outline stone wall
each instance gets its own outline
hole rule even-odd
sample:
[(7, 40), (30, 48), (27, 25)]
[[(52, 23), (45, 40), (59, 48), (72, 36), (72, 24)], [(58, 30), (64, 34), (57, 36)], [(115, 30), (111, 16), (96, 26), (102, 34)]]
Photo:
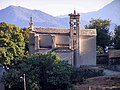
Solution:
[(109, 50), (109, 64), (112, 65), (120, 65), (120, 50), (118, 50), (112, 49), (114, 50)]
[(100, 65), (108, 65), (109, 63), (109, 61), (108, 54), (98, 54), (97, 57), (97, 64)]

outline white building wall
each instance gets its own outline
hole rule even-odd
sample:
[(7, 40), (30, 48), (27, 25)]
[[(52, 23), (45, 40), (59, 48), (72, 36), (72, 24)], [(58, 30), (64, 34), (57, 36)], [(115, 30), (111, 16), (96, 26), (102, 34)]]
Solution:
[[(57, 53), (61, 56), (62, 60), (67, 60), (69, 64), (75, 65), (75, 67), (79, 67), (83, 65), (87, 66), (91, 65), (93, 65), (91, 66), (96, 65), (96, 30), (94, 29), (83, 29), (85, 30), (80, 30), (80, 33), (79, 44), (78, 44), (79, 46), (75, 53), (75, 58), (74, 55), (73, 51), (71, 51), (65, 52), (64, 50), (58, 53), (57, 51)], [(59, 46), (59, 44), (63, 44), (64, 46), (64, 44), (69, 45), (70, 41), (70, 37), (69, 36), (59, 35), (54, 35), (54, 48), (52, 48), (53, 44), (53, 40), (51, 35), (50, 34), (48, 35), (43, 35), (43, 36), (38, 34), (38, 35), (33, 32), (31, 32), (30, 35), (30, 41), (29, 46), (30, 54), (39, 53), (46, 53), (52, 51), (52, 49), (54, 49), (57, 43)], [(45, 46), (46, 48), (40, 48), (42, 47), (40, 46)], [(48, 46), (51, 46), (51, 48), (47, 48)], [(34, 48), (37, 47), (36, 49)]]
[(66, 35), (55, 35), (55, 44), (69, 44), (70, 42), (70, 37)]
[(68, 61), (69, 64), (73, 65), (73, 52), (57, 52), (57, 54), (61, 57), (61, 61), (62, 60)]
[(95, 37), (87, 36), (85, 37), (84, 35), (82, 38), (81, 36), (80, 45), (80, 62), (81, 60), (80, 65), (96, 65), (96, 37), (94, 36)]
[(44, 47), (42, 48), (47, 48), (51, 47), (52, 49), (53, 39), (52, 41), (52, 36), (48, 34), (49, 35), (45, 34), (47, 35), (39, 35), (40, 40), (39, 43), (39, 47), (41, 48)]
[(35, 34), (34, 32), (30, 32), (29, 35), (29, 52), (30, 54), (34, 54), (35, 50), (35, 36), (34, 38)]
[(80, 29), (80, 33), (79, 46), (79, 51), (77, 55), (77, 62), (76, 67), (85, 66), (95, 66), (96, 64), (96, 34), (97, 36), (96, 31), (95, 29), (82, 29), (81, 31)]

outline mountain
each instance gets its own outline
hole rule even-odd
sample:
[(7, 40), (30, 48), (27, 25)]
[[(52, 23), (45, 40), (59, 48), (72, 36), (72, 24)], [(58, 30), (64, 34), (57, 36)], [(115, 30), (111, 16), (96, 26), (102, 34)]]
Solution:
[(120, 25), (120, 0), (115, 0), (113, 1), (109, 4), (105, 6), (101, 9), (97, 11), (94, 12), (84, 13), (81, 14), (81, 18), (86, 21), (92, 20), (90, 19), (92, 18), (96, 18), (109, 19), (113, 22), (111, 23), (114, 23), (118, 25)]
[[(45, 27), (58, 27), (65, 28), (69, 28), (69, 17), (67, 14), (68, 17), (66, 18), (67, 17), (63, 18), (60, 18), (52, 16), (39, 10), (32, 10), (28, 9), (18, 6), (10, 6), (4, 9), (0, 10), (0, 22), (6, 22), (17, 25), (17, 26), (22, 27), (28, 27), (29, 25), (29, 20), (32, 15), (33, 20), (33, 24), (36, 26)], [(89, 22), (84, 21), (80, 21), (82, 22), (81, 27), (84, 27), (85, 24)]]
[(29, 25), (29, 19), (32, 15), (33, 20), (33, 24), (36, 26), (47, 27), (69, 27), (69, 19), (67, 18), (61, 18), (63, 19), (55, 17), (54, 17), (50, 15), (48, 15), (48, 14), (38, 10), (32, 10), (28, 9), (18, 6), (10, 6), (4, 9), (0, 10), (0, 22), (6, 21), (4, 22), (6, 22), (15, 24), (20, 27), (28, 27)]
[[(84, 21), (89, 22), (92, 18), (96, 19), (99, 18), (103, 19), (107, 19), (111, 20), (111, 24), (110, 29), (113, 30), (115, 25), (116, 23), (116, 25), (120, 25), (120, 0), (115, 0), (113, 1), (109, 4), (105, 6), (101, 9), (97, 11), (86, 13), (80, 13), (80, 17), (82, 21)], [(60, 15), (62, 16), (58, 16), (56, 17), (63, 18), (68, 18), (67, 15)]]
[[(45, 27), (55, 27), (68, 28), (69, 26), (69, 16), (67, 15), (59, 16), (55, 17), (43, 12), (39, 10), (32, 10), (28, 9), (18, 6), (10, 6), (4, 9), (0, 10), (0, 22), (6, 21), (4, 22), (6, 22), (15, 24), (20, 27), (28, 27), (29, 25), (29, 19), (32, 15), (33, 20), (33, 24), (36, 26)], [(88, 24), (91, 19), (92, 18), (96, 19), (99, 18), (104, 19), (108, 19), (108, 17), (111, 21), (112, 22), (111, 25), (110, 29), (113, 30), (115, 25), (115, 24), (120, 25), (120, 0), (115, 0), (113, 1), (109, 4), (105, 6), (101, 9), (97, 11), (93, 12), (85, 13), (81, 13), (80, 15), (81, 27), (84, 28), (84, 25)]]

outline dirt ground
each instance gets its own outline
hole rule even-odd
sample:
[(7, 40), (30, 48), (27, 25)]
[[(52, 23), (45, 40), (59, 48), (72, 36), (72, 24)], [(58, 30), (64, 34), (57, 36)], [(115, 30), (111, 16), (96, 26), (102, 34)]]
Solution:
[[(84, 90), (90, 90), (86, 88), (90, 88), (88, 87), (96, 88), (94, 89), (93, 90), (99, 90), (97, 88), (102, 88), (100, 90), (104, 88), (109, 88), (109, 89), (106, 90), (113, 90), (111, 89), (110, 88), (120, 88), (120, 74), (117, 75), (105, 76), (104, 76), (97, 77), (86, 79), (83, 84), (79, 85), (81, 84), (79, 84), (74, 87), (78, 88), (75, 90), (83, 90), (84, 87)], [(90, 89), (91, 90), (92, 90), (93, 89)]]

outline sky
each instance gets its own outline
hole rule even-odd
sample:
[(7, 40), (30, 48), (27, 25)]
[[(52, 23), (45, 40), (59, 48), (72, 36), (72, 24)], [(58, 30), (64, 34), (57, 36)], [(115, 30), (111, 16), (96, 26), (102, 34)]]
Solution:
[(114, 0), (0, 0), (0, 10), (5, 8), (11, 5), (24, 7), (29, 9), (33, 9), (40, 10), (54, 16), (64, 15), (69, 13), (73, 12), (74, 8), (77, 12), (82, 13), (84, 13), (94, 11), (96, 11), (100, 9), (106, 5), (113, 1)]

